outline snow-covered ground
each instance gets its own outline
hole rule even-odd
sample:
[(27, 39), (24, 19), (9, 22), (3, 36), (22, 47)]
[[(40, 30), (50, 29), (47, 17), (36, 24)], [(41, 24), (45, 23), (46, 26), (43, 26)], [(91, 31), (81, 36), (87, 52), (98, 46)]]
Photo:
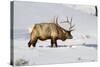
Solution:
[[(20, 64), (18, 65), (26, 65), (22, 63), (23, 62), (19, 60), (22, 59), (24, 59), (22, 60), (29, 62), (25, 64), (27, 65), (31, 65), (44, 64), (52, 64), (65, 63), (69, 63), (84, 62), (97, 61), (97, 49), (94, 47), (78, 46), (74, 48), (62, 47), (53, 48), (44, 46), (46, 47), (40, 47), (38, 46), (34, 48), (28, 48), (27, 44), (28, 40), (25, 41), (21, 40), (15, 40), (14, 43), (15, 41), (14, 48), (14, 62), (17, 66), (18, 64), (17, 65), (18, 61)], [(38, 41), (38, 45), (39, 44), (45, 45), (43, 43), (39, 43)]]

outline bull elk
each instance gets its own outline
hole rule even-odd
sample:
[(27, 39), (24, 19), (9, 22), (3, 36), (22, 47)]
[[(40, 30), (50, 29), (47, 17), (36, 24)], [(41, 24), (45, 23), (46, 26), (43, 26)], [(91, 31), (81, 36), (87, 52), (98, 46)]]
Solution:
[(74, 25), (72, 25), (72, 17), (70, 22), (68, 19), (68, 18), (67, 16), (67, 21), (64, 21), (70, 25), (69, 30), (67, 30), (61, 27), (58, 23), (58, 17), (56, 17), (54, 22), (52, 23), (44, 23), (34, 24), (32, 28), (32, 31), (30, 35), (30, 41), (28, 43), (28, 47), (32, 47), (31, 46), (35, 47), (37, 42), (37, 40), (39, 40), (43, 41), (49, 39), (51, 39), (51, 47), (57, 47), (57, 41), (58, 39), (64, 41), (67, 39), (71, 39), (74, 37), (71, 35), (71, 31), (73, 31), (72, 27), (73, 29)]

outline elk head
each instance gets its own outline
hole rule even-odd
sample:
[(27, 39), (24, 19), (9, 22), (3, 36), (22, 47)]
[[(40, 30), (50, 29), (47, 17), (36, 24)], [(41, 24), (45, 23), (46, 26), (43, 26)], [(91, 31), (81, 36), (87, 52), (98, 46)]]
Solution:
[(69, 18), (67, 16), (67, 20), (60, 23), (67, 23), (68, 25), (68, 29), (65, 29), (58, 24), (58, 17), (54, 17), (54, 23), (61, 29), (63, 34), (62, 33), (62, 38), (61, 38), (63, 41), (67, 39), (72, 39), (73, 37), (71, 34), (71, 33), (74, 29), (72, 28), (76, 25), (72, 25), (72, 17), (69, 22)]

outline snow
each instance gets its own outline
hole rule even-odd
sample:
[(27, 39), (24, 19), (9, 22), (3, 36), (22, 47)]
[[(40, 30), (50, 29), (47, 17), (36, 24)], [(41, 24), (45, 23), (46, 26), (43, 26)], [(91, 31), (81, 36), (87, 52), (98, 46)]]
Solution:
[[(69, 63), (84, 62), (97, 61), (97, 49), (96, 49), (93, 47), (79, 46), (74, 48), (62, 47), (53, 48), (44, 46), (45, 47), (41, 47), (37, 46), (34, 48), (29, 48), (27, 44), (28, 40), (24, 41), (20, 39), (18, 40), (13, 41), (15, 42), (14, 47), (14, 56), (15, 54), (14, 59), (15, 64), (17, 59), (18, 60), (23, 59), (28, 61), (28, 64), (26, 65), (34, 65), (49, 64), (54, 64)], [(40, 42), (39, 44), (41, 44)]]
[(95, 15), (95, 7), (93, 6), (91, 6), (87, 5), (89, 6), (85, 5), (87, 6), (83, 5), (78, 6), (80, 5), (68, 5), (70, 6), (66, 5), (67, 6), (77, 10), (79, 10), (86, 13), (90, 14)]

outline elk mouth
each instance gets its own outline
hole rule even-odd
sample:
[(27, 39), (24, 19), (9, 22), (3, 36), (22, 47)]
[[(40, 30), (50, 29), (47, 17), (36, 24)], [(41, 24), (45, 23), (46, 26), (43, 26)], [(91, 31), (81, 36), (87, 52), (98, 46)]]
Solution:
[(68, 36), (70, 37), (66, 37), (69, 39), (73, 39), (73, 36)]

